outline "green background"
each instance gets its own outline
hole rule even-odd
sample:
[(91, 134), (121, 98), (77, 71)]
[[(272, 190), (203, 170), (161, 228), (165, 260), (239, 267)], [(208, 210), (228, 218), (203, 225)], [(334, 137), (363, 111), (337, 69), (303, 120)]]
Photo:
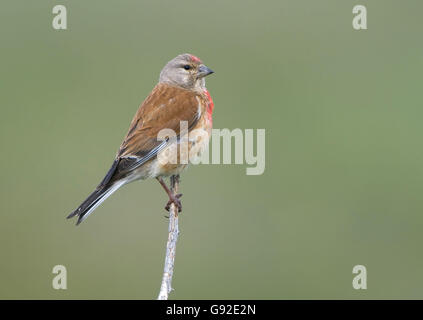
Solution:
[[(89, 194), (105, 174), (137, 108), (156, 83), (162, 66), (179, 53), (189, 52), (198, 56), (217, 73), (207, 78), (207, 86), (215, 101), (214, 128), (266, 128), (266, 170), (262, 176), (246, 176), (246, 165), (205, 165), (192, 167), (182, 175), (183, 211), (180, 220), (181, 233), (177, 249), (173, 299), (239, 298), (244, 299), (312, 299), (423, 298), (423, 254), (421, 249), (423, 216), (422, 83), (422, 1), (341, 1), (337, 0), (301, 1), (101, 1), (97, 0), (27, 1), (7, 0), (0, 4), (0, 63), (1, 147), (0, 298), (49, 299), (156, 299), (161, 281), (168, 221), (165, 217), (166, 196), (156, 181), (137, 182), (124, 187), (105, 202), (79, 228), (64, 218)], [(352, 7), (357, 4), (367, 5), (369, 30), (357, 31), (352, 28)], [(52, 7), (58, 3), (68, 7), (68, 31), (52, 29)], [(52, 289), (53, 265), (66, 265), (68, 273), (68, 290)], [(354, 290), (352, 268), (361, 263), (368, 271), (368, 290)]]

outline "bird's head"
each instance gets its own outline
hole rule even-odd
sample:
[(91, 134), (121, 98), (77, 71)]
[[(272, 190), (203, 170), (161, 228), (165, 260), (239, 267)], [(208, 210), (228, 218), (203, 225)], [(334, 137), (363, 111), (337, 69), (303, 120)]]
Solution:
[(199, 58), (190, 54), (181, 54), (168, 62), (161, 72), (159, 82), (166, 83), (188, 89), (202, 91), (205, 87), (205, 77), (213, 72), (212, 70), (205, 66)]

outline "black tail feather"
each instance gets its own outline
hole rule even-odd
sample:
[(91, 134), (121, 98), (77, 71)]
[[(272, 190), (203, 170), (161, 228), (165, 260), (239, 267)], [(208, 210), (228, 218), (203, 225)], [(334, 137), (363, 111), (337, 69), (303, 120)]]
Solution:
[(77, 209), (67, 216), (67, 220), (75, 216), (78, 216), (78, 220), (77, 225), (81, 223), (84, 218), (85, 214), (95, 205), (100, 201), (102, 200), (102, 199), (109, 189), (108, 187), (103, 187), (99, 186), (95, 191), (91, 193), (88, 197)]
[(77, 225), (79, 225), (87, 216), (92, 210), (95, 206), (100, 204), (118, 188), (119, 188), (121, 184), (116, 188), (113, 188), (118, 181), (114, 178), (120, 159), (115, 159), (111, 167), (106, 175), (100, 184), (77, 209), (67, 216), (67, 220), (75, 216), (79, 216), (78, 217)]

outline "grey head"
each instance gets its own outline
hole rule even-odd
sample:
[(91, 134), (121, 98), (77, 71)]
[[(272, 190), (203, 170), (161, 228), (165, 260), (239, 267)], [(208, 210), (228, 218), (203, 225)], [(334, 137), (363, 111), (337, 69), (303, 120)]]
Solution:
[(187, 53), (179, 55), (167, 63), (160, 73), (159, 83), (165, 83), (191, 90), (200, 91), (205, 89), (205, 77), (208, 75), (213, 73), (213, 71), (204, 65), (202, 61), (196, 56)]

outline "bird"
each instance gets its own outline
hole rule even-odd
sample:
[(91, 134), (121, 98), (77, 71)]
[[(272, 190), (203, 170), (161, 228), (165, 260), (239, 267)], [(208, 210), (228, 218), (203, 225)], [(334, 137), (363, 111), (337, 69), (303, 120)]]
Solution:
[[(177, 56), (166, 64), (160, 72), (159, 80), (157, 84), (139, 107), (130, 124), (129, 129), (120, 146), (111, 167), (100, 183), (79, 207), (66, 217), (69, 219), (78, 216), (76, 226), (82, 222), (101, 204), (110, 196), (124, 185), (137, 180), (156, 179), (167, 193), (169, 200), (165, 208), (169, 211), (170, 205), (175, 204), (178, 213), (182, 211), (181, 194), (172, 194), (164, 179), (168, 177), (174, 177), (179, 178), (179, 174), (191, 164), (193, 159), (198, 159), (207, 147), (210, 139), (213, 122), (212, 118), (214, 103), (205, 85), (205, 77), (215, 72), (203, 63), (201, 59), (194, 55), (186, 53)], [(159, 138), (159, 135), (167, 130), (172, 130), (176, 135)], [(184, 142), (188, 149), (182, 148)], [(188, 155), (188, 161), (182, 161)]]

